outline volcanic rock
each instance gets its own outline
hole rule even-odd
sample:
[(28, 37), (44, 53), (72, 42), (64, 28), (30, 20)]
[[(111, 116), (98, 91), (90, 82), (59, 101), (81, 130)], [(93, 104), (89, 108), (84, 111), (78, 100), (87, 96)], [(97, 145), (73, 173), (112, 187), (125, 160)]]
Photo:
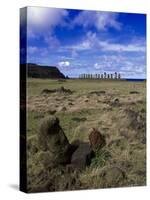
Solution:
[(91, 146), (94, 151), (100, 149), (106, 145), (105, 137), (97, 130), (94, 128), (93, 128), (89, 135), (89, 139), (90, 143)]
[(89, 144), (87, 143), (80, 143), (78, 147), (74, 153), (73, 154), (71, 160), (71, 164), (77, 168), (81, 168), (82, 169), (88, 165), (90, 164), (91, 159), (93, 156), (93, 152)]
[(54, 116), (53, 116), (49, 115), (51, 116), (46, 117), (41, 121), (39, 134), (38, 135), (38, 142), (40, 150), (45, 152), (46, 153), (42, 154), (42, 159), (45, 160), (49, 160), (50, 164), (56, 165), (59, 164), (64, 164), (69, 162), (70, 160), (71, 154), (70, 149), (70, 145), (68, 141), (68, 140), (59, 124), (59, 119)]

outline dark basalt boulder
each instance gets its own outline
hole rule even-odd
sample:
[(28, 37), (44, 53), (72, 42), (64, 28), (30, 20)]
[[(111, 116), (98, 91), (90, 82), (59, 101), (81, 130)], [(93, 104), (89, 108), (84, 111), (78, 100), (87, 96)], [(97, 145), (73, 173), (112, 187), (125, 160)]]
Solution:
[(41, 156), (41, 160), (45, 160), (42, 162), (47, 163), (44, 165), (48, 166), (48, 161), (50, 165), (64, 164), (70, 162), (71, 154), (71, 148), (69, 143), (68, 140), (59, 124), (59, 121), (57, 117), (53, 116), (49, 115), (51, 116), (46, 117), (41, 121), (40, 128), (38, 135), (38, 140), (39, 148), (42, 152), (43, 151), (40, 156)]
[(89, 144), (87, 143), (80, 143), (78, 147), (74, 152), (72, 155), (71, 162), (71, 163), (75, 168), (79, 168), (82, 169), (86, 167), (88, 165), (90, 165), (91, 159), (94, 155), (94, 153)]

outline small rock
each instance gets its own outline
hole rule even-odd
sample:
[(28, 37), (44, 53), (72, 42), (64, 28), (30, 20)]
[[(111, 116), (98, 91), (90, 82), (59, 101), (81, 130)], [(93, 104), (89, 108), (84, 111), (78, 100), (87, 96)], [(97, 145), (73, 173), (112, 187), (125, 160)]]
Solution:
[(119, 103), (119, 99), (117, 97), (115, 100), (114, 98), (114, 103)]
[(126, 178), (126, 174), (125, 173), (121, 168), (117, 167), (113, 166), (115, 167), (108, 167), (104, 168), (104, 169), (101, 174), (102, 179), (104, 187), (114, 187), (119, 185), (117, 184), (121, 184), (122, 181)]
[(61, 107), (57, 110), (60, 111), (58, 112), (65, 111), (67, 110), (65, 106)]
[(137, 91), (130, 91), (130, 94), (139, 94), (139, 92)]
[(56, 113), (56, 110), (48, 110), (48, 113), (52, 115)]
[(107, 92), (103, 91), (93, 91), (88, 94), (96, 94), (98, 96), (102, 94), (105, 94)]
[(55, 88), (54, 90), (47, 89), (43, 89), (41, 93), (42, 94), (46, 94), (55, 93), (56, 92)]
[(71, 102), (68, 102), (68, 105), (75, 105)]

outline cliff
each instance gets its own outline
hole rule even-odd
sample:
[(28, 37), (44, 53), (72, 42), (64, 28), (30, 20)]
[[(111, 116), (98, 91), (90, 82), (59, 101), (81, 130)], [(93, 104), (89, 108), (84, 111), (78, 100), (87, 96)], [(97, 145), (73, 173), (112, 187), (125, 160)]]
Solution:
[(61, 78), (62, 79), (66, 77), (61, 73), (57, 67), (53, 66), (43, 66), (35, 64), (27, 63), (29, 64), (21, 64), (21, 67), (25, 67), (27, 66), (28, 77), (37, 78), (48, 78), (57, 79)]

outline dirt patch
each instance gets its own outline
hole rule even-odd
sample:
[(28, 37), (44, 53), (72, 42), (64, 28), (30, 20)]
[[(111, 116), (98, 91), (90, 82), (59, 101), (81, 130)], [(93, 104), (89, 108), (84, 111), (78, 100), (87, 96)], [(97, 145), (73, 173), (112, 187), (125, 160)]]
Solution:
[(103, 91), (93, 91), (88, 94), (96, 94), (98, 96), (102, 94), (106, 94), (106, 92), (102, 90)]
[(57, 89), (50, 89), (52, 90), (48, 89), (43, 89), (41, 93), (41, 94), (45, 94), (58, 93), (62, 93), (63, 95), (63, 93), (67, 94), (71, 94), (74, 92), (69, 89), (67, 89), (62, 86), (63, 87), (61, 87)]

